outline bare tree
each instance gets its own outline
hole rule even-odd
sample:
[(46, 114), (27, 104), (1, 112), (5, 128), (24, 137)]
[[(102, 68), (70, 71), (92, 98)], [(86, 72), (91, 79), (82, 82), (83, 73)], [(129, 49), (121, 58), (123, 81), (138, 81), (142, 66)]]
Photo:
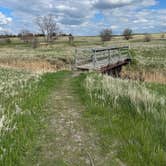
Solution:
[(132, 38), (132, 29), (127, 28), (127, 29), (124, 30), (122, 35), (123, 35), (126, 40), (128, 40)]
[(110, 41), (112, 37), (112, 30), (110, 29), (103, 29), (100, 34), (101, 40), (104, 41)]
[(48, 15), (39, 17), (36, 19), (36, 23), (42, 33), (43, 34), (44, 34), (46, 42), (47, 41), (48, 43), (48, 41), (52, 41), (52, 39), (53, 35), (58, 33), (58, 28), (57, 24), (55, 20), (55, 16), (54, 16), (51, 14)]

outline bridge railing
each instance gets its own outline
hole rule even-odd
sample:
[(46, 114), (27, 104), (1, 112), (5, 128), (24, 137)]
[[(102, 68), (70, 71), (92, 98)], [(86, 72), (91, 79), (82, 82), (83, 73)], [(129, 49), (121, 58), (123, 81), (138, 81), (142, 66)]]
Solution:
[(106, 60), (107, 62), (107, 64), (111, 64), (113, 59), (116, 57), (116, 58), (125, 57), (129, 57), (130, 59), (129, 46), (123, 46), (121, 47), (113, 47), (101, 48), (85, 49), (76, 49), (75, 52), (75, 66), (77, 66), (92, 62), (94, 69), (97, 66), (98, 62), (102, 60)]
[(75, 51), (75, 61), (74, 59), (76, 67), (78, 65), (84, 64), (90, 62), (92, 59), (92, 49), (88, 48), (83, 48), (85, 49), (80, 48), (76, 48)]

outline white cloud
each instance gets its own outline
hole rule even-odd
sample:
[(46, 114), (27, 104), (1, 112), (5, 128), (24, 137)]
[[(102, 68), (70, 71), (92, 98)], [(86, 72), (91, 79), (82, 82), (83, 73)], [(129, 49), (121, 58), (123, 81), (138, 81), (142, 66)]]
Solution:
[(1, 27), (3, 25), (9, 24), (12, 20), (10, 17), (6, 17), (3, 13), (0, 12), (0, 23)]
[(114, 30), (114, 29), (118, 29), (119, 27), (116, 25), (111, 25), (110, 28)]
[[(18, 33), (21, 29), (26, 28), (36, 32), (37, 27), (35, 25), (35, 18), (38, 16), (45, 15), (51, 13), (55, 15), (59, 24), (61, 29), (65, 32), (70, 32), (76, 34), (94, 35), (99, 33), (102, 28), (112, 28), (114, 32), (119, 33), (125, 28), (128, 27), (132, 28), (138, 32), (147, 30), (152, 31), (156, 31), (163, 30), (166, 26), (165, 24), (166, 20), (166, 9), (161, 10), (159, 9), (154, 10), (147, 7), (155, 5), (158, 3), (157, 0), (83, 0), (81, 1), (75, 0), (29, 0), (25, 1), (19, 0), (5, 0), (0, 2), (0, 6), (6, 7), (11, 9), (12, 11), (13, 20), (11, 26), (13, 30)], [(100, 19), (95, 18), (95, 16), (98, 12), (104, 18)], [(6, 19), (1, 19), (2, 16), (0, 14), (0, 20), (3, 20), (3, 22), (11, 22), (10, 18)], [(92, 20), (95, 19), (95, 21)]]
[(157, 3), (156, 0), (94, 0), (93, 4), (95, 8), (104, 10), (109, 9), (119, 8), (127, 6), (151, 6), (156, 4)]
[(128, 5), (130, 5), (136, 2), (138, 0), (98, 0), (94, 1), (94, 7), (96, 7), (98, 9), (106, 9), (117, 8), (122, 7)]
[(1, 34), (6, 33), (9, 31), (6, 27), (8, 24), (12, 22), (12, 18), (6, 16), (2, 13), (0, 11), (0, 34), (3, 33)]
[(154, 0), (145, 0), (141, 3), (145, 6), (152, 6), (158, 4), (156, 3), (160, 3), (158, 1)]

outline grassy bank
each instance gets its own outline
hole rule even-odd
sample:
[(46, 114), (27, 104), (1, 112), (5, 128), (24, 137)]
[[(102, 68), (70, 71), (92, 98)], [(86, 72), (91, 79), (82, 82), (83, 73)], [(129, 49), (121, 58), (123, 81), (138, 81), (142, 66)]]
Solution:
[(87, 106), (87, 110), (84, 115), (93, 127), (96, 128), (100, 137), (100, 143), (102, 150), (103, 155), (109, 155), (115, 159), (119, 160), (123, 163), (127, 165), (136, 166), (154, 166), (159, 165), (164, 166), (166, 162), (166, 143), (166, 130), (165, 125), (166, 121), (165, 108), (165, 101), (166, 97), (164, 91), (166, 91), (165, 85), (153, 84), (148, 84), (148, 85), (138, 82), (126, 81), (118, 80), (97, 75), (90, 75), (87, 79), (86, 75), (82, 75), (74, 81), (76, 91), (79, 95), (83, 103)]
[[(0, 139), (0, 165), (7, 166), (24, 165), (24, 157), (26, 157), (26, 151), (33, 148), (33, 144), (37, 138), (39, 132), (42, 127), (41, 121), (44, 114), (42, 111), (42, 107), (46, 100), (48, 95), (58, 84), (61, 79), (65, 73), (61, 72), (56, 74), (55, 73), (49, 74), (45, 74), (37, 78), (31, 77), (27, 80), (23, 79), (23, 81), (19, 81), (21, 73), (20, 72), (8, 71), (3, 71), (4, 75), (1, 79), (1, 83), (5, 82), (5, 80), (9, 81), (8, 78), (15, 80), (15, 81), (10, 80), (11, 81), (8, 87), (4, 87), (3, 92), (1, 90), (1, 98), (0, 102), (1, 106), (0, 129), (1, 134)], [(16, 77), (10, 77), (14, 75)], [(14, 91), (10, 91), (11, 88)], [(6, 93), (9, 96), (5, 96)], [(13, 87), (12, 85), (13, 82)]]

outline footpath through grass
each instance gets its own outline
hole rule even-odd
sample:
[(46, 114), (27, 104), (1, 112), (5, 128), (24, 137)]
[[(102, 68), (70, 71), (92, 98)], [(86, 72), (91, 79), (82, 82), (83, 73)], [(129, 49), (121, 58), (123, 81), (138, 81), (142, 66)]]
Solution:
[[(107, 156), (102, 154), (101, 148), (99, 144), (99, 138), (98, 134), (92, 126), (92, 129), (89, 122), (83, 115), (86, 111), (86, 107), (80, 102), (78, 94), (76, 92), (77, 85), (74, 84), (76, 78), (78, 77), (76, 75), (69, 72), (61, 72), (54, 75), (56, 79), (55, 82), (57, 84), (51, 92), (43, 110), (44, 115), (42, 119), (42, 127), (40, 130), (36, 144), (35, 143), (34, 148), (28, 151), (28, 156), (24, 162), (24, 165), (30, 166), (28, 165), (51, 166), (90, 166), (88, 165), (106, 166), (115, 165), (116, 161), (112, 160), (111, 155)], [(60, 74), (62, 79), (59, 79)]]
[[(126, 98), (122, 99), (111, 100), (111, 96), (108, 96), (108, 102), (104, 103), (100, 101), (105, 96), (101, 96), (103, 91), (97, 91), (100, 98), (97, 99), (89, 94), (85, 87), (85, 81), (87, 74), (76, 75), (75, 73), (65, 72), (50, 73), (44, 74), (40, 79), (31, 89), (32, 90), (31, 95), (26, 95), (26, 93), (20, 94), (23, 99), (20, 106), (23, 110), (30, 110), (30, 112), (23, 114), (17, 119), (18, 127), (13, 133), (14, 134), (6, 138), (6, 147), (11, 149), (4, 159), (0, 161), (0, 165), (9, 166), (21, 165), (28, 166), (32, 165), (45, 166), (86, 166), (90, 165), (101, 166), (122, 166), (126, 165), (131, 166), (165, 166), (166, 160), (165, 156), (166, 152), (165, 112), (161, 112), (159, 108), (164, 108), (163, 102), (160, 104), (154, 104), (155, 117), (152, 112), (146, 113), (141, 112), (142, 114), (138, 113), (130, 100)], [(152, 84), (147, 87), (163, 96), (164, 96), (166, 91), (165, 85)], [(149, 101), (153, 100), (154, 95), (147, 94), (150, 96), (146, 99)], [(93, 85), (94, 89), (99, 87), (100, 83)], [(142, 103), (140, 109), (147, 110)], [(147, 103), (146, 107), (148, 108), (152, 104)], [(101, 79), (96, 80), (101, 82)]]

